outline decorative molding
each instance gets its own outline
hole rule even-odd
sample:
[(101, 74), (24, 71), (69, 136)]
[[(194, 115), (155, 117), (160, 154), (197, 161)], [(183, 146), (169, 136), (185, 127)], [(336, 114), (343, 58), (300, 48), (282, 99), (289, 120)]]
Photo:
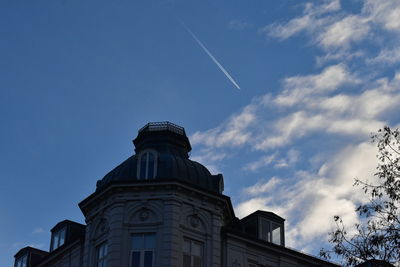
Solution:
[(94, 225), (95, 225), (94, 230), (92, 233), (92, 239), (95, 240), (102, 238), (104, 238), (108, 233), (110, 229), (108, 221), (103, 217), (102, 217), (97, 220), (97, 221)]
[(195, 228), (199, 227), (201, 223), (199, 218), (196, 214), (191, 216), (190, 217), (190, 225), (194, 228)]
[(236, 258), (235, 260), (232, 264), (232, 267), (241, 267), (241, 265)]
[(141, 221), (145, 221), (149, 219), (150, 215), (150, 210), (146, 208), (142, 208), (140, 212), (139, 217)]

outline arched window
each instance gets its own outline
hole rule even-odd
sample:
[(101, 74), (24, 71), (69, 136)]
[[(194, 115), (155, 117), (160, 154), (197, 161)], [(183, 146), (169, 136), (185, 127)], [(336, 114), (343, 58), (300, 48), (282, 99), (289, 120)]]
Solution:
[(156, 175), (156, 156), (154, 152), (148, 151), (143, 153), (142, 153), (139, 158), (138, 165), (138, 178), (141, 180), (153, 179)]

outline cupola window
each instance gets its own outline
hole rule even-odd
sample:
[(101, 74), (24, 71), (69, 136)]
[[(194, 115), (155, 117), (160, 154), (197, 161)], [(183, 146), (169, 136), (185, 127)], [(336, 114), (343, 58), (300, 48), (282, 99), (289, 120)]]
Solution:
[(139, 179), (142, 180), (153, 179), (156, 175), (156, 166), (157, 164), (156, 159), (156, 155), (154, 152), (150, 151), (146, 151), (140, 155), (138, 165), (138, 169)]

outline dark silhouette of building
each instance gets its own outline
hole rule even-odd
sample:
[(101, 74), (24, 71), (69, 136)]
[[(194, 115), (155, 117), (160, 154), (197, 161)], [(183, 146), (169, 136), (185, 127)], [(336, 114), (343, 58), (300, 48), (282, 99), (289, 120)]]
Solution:
[(51, 231), (51, 239), (49, 252), (26, 246), (15, 255), (15, 267), (82, 267), (106, 267), (131, 267), (176, 266), (193, 267), (226, 266), (238, 267), (275, 266), (285, 267), (294, 266), (339, 266), (334, 264), (286, 247), (285, 238), (284, 219), (274, 213), (265, 211), (257, 211), (240, 220), (236, 217), (229, 197), (223, 194), (224, 183), (222, 174), (212, 175), (202, 164), (188, 159), (191, 146), (183, 128), (168, 122), (161, 123), (149, 123), (139, 130), (138, 135), (133, 142), (135, 146), (135, 154), (127, 159), (97, 182), (96, 191), (81, 202), (79, 206), (85, 217), (86, 226), (67, 220), (58, 223)]

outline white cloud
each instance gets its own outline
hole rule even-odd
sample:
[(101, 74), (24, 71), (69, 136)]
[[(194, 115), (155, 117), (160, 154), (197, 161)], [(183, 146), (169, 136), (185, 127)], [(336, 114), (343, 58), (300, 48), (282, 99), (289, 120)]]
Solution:
[(367, 136), (375, 131), (380, 128), (384, 126), (384, 122), (372, 120), (368, 120), (356, 119), (350, 118), (352, 119), (341, 119), (330, 122), (326, 127), (326, 131), (330, 133), (342, 134), (349, 135), (362, 135)]
[(273, 177), (266, 182), (264, 181), (260, 181), (258, 182), (254, 185), (244, 189), (244, 192), (250, 196), (259, 195), (263, 193), (267, 193), (274, 189), (281, 181), (280, 179), (276, 177)]
[(271, 154), (273, 155), (264, 156), (257, 160), (257, 161), (246, 164), (243, 168), (244, 170), (255, 171), (262, 167), (266, 166), (272, 163), (275, 159), (276, 155), (275, 154)]
[[(303, 14), (290, 20), (286, 23), (280, 24), (275, 23), (263, 27), (260, 31), (267, 34), (270, 37), (284, 40), (293, 36), (301, 32), (306, 32), (311, 38), (312, 43), (318, 45), (328, 53), (327, 58), (318, 58), (319, 63), (328, 59), (339, 58), (349, 60), (345, 51), (351, 48), (351, 44), (359, 43), (364, 40), (376, 41), (380, 38), (370, 38), (375, 35), (378, 35), (380, 30), (384, 30), (391, 33), (395, 33), (400, 31), (400, 2), (397, 0), (366, 0), (362, 2), (363, 6), (361, 12), (358, 14), (349, 13), (340, 8), (340, 1), (324, 1), (319, 4), (315, 4), (309, 3), (304, 6)], [(360, 51), (349, 54), (353, 56), (359, 55)]]
[(339, 61), (339, 62), (344, 60), (348, 62), (350, 62), (353, 60), (361, 58), (365, 56), (365, 52), (360, 50), (351, 51), (345, 50), (335, 50), (331, 51), (327, 51), (322, 55), (318, 55), (315, 57), (317, 66), (321, 67), (322, 66), (330, 62), (335, 62)]
[(400, 48), (396, 48), (392, 49), (385, 49), (381, 50), (379, 54), (375, 57), (370, 59), (366, 59), (367, 63), (374, 64), (386, 64), (390, 65), (395, 64), (400, 62)]
[[(391, 79), (387, 75), (395, 70), (379, 69), (400, 62), (400, 49), (386, 46), (385, 39), (400, 33), (400, 2), (396, 0), (366, 0), (361, 2), (362, 8), (358, 13), (348, 12), (342, 9), (339, 1), (324, 1), (319, 4), (309, 3), (303, 6), (303, 13), (284, 23), (267, 25), (261, 31), (271, 37), (283, 40), (303, 32), (310, 36), (311, 44), (321, 48), (322, 54), (317, 58), (320, 70), (308, 75), (296, 75), (283, 79), (281, 91), (275, 94), (269, 93), (254, 99), (238, 113), (234, 114), (227, 120), (211, 130), (195, 133), (195, 144), (222, 153), (246, 151), (250, 162), (244, 163), (243, 171), (255, 172), (266, 166), (273, 172), (272, 178), (247, 181), (247, 187), (241, 191), (242, 200), (235, 207), (236, 214), (241, 217), (259, 209), (269, 210), (287, 218), (286, 235), (289, 246), (306, 247), (318, 240), (325, 239), (331, 229), (334, 215), (341, 215), (349, 227), (359, 220), (354, 210), (358, 204), (366, 201), (364, 193), (353, 187), (355, 177), (372, 180), (376, 164), (376, 150), (374, 145), (367, 142), (370, 134), (390, 122), (400, 103), (400, 72), (396, 72)], [(370, 50), (379, 49), (373, 57), (368, 47), (360, 51), (362, 41), (372, 42), (375, 46)], [(255, 149), (258, 157), (251, 163), (251, 154)], [(287, 168), (287, 177), (281, 175), (283, 168)], [(308, 165), (302, 163), (307, 161), (299, 155), (308, 156)], [(303, 140), (313, 144), (306, 144), (302, 148)], [(296, 144), (296, 149), (291, 148), (290, 144)], [(259, 158), (260, 150), (265, 154)], [(321, 68), (322, 64), (331, 64)], [(303, 169), (288, 168), (292, 166)], [(301, 164), (296, 164), (300, 159)]]
[(393, 31), (400, 31), (400, 4), (398, 0), (378, 0), (380, 1), (372, 0), (366, 0), (364, 7), (364, 13), (366, 13), (370, 20), (381, 24), (385, 29)]
[(284, 25), (273, 25), (267, 26), (261, 30), (261, 32), (265, 32), (269, 34), (270, 36), (281, 39), (282, 40), (286, 39), (300, 32), (301, 31), (306, 29), (312, 25), (313, 21), (312, 17), (309, 15), (304, 15), (306, 16), (295, 18), (293, 19), (286, 24)]
[(265, 167), (269, 165), (273, 165), (274, 168), (285, 168), (293, 166), (298, 160), (299, 158), (300, 152), (294, 149), (290, 149), (286, 154), (284, 157), (278, 156), (278, 152), (270, 155), (266, 155), (261, 157), (255, 161), (247, 163), (242, 169), (246, 171), (249, 171), (254, 172), (258, 170), (263, 167)]
[[(327, 143), (338, 136), (353, 136), (357, 138), (351, 140), (368, 140), (369, 134), (382, 127), (386, 123), (381, 119), (388, 112), (396, 110), (400, 101), (400, 73), (396, 73), (392, 79), (384, 78), (371, 82), (352, 73), (343, 65), (324, 68), (319, 74), (290, 77), (283, 83), (285, 87), (284, 92), (275, 96), (268, 94), (254, 100), (239, 113), (209, 132), (216, 141), (224, 135), (225, 127), (228, 132), (236, 131), (249, 138), (240, 147), (222, 142), (208, 142), (206, 138), (195, 143), (219, 151), (224, 151), (224, 147), (240, 149), (244, 146), (260, 150), (283, 149), (295, 141), (315, 133), (325, 137)], [(309, 159), (314, 161), (311, 168), (296, 172), (289, 178), (274, 177), (269, 180), (262, 179), (244, 189), (242, 193), (242, 201), (234, 207), (238, 216), (245, 216), (258, 209), (269, 210), (287, 218), (287, 242), (290, 246), (304, 247), (311, 242), (324, 238), (331, 229), (334, 215), (341, 215), (349, 227), (359, 220), (354, 210), (358, 203), (365, 201), (363, 192), (353, 189), (354, 178), (373, 179), (374, 168), (376, 165), (375, 146), (367, 142), (352, 146), (344, 141), (345, 147), (340, 147), (321, 158), (317, 152)], [(256, 171), (263, 167), (271, 165), (275, 168), (293, 166), (299, 158), (300, 151), (288, 148), (285, 157), (279, 157), (283, 152), (274, 152), (244, 166), (243, 171)], [(290, 106), (283, 105), (278, 101), (283, 95), (288, 96), (294, 91), (300, 92), (300, 88), (307, 91)], [(269, 116), (269, 110), (277, 107), (285, 110), (281, 114), (279, 111), (275, 117)], [(341, 90), (340, 87), (345, 84), (352, 84), (359, 89)], [(320, 143), (320, 150), (324, 152), (324, 144)], [(242, 127), (233, 122), (243, 121)], [(196, 133), (200, 136), (204, 133)]]
[(377, 163), (375, 158), (376, 148), (372, 143), (360, 143), (359, 145), (347, 147), (337, 153), (328, 161), (323, 164), (324, 171), (311, 173), (307, 172), (298, 172), (294, 184), (292, 179), (287, 180), (274, 177), (267, 181), (261, 180), (254, 185), (247, 187), (243, 191), (248, 197), (234, 208), (240, 216), (244, 216), (258, 209), (264, 209), (276, 212), (288, 219), (287, 232), (289, 239), (289, 246), (303, 246), (311, 241), (326, 235), (333, 225), (333, 216), (338, 215), (342, 216), (346, 223), (350, 226), (359, 221), (355, 210), (357, 203), (363, 203), (367, 200), (361, 190), (353, 187), (355, 177), (374, 180), (373, 174)]
[(275, 98), (274, 103), (281, 106), (290, 106), (302, 101), (311, 94), (319, 94), (337, 90), (341, 86), (347, 83), (358, 83), (359, 79), (349, 72), (343, 64), (340, 64), (327, 67), (319, 74), (289, 77), (284, 80), (284, 86), (285, 90)]
[(227, 154), (225, 153), (218, 152), (214, 150), (207, 148), (206, 149), (202, 149), (200, 153), (197, 155), (193, 155), (191, 156), (191, 160), (199, 162), (207, 167), (211, 174), (216, 174), (221, 172), (220, 168), (216, 165), (216, 162), (219, 162), (227, 157)]
[(294, 149), (290, 149), (287, 153), (287, 154), (286, 158), (279, 159), (274, 166), (274, 167), (279, 168), (284, 168), (293, 166), (298, 160), (300, 155), (300, 152)]
[(322, 47), (326, 48), (339, 47), (347, 47), (350, 43), (362, 40), (369, 33), (370, 29), (366, 19), (359, 16), (350, 15), (330, 25), (326, 25), (325, 29), (319, 33), (317, 38)]
[[(352, 73), (342, 63), (324, 68), (319, 74), (289, 77), (284, 80), (283, 84), (284, 88), (283, 92), (275, 96), (268, 94), (255, 99), (239, 113), (232, 116), (216, 128), (203, 132), (196, 132), (191, 138), (193, 144), (218, 149), (241, 147), (245, 145), (250, 145), (252, 149), (261, 150), (267, 150), (285, 146), (312, 133), (323, 133), (355, 136), (366, 138), (371, 133), (382, 127), (386, 122), (380, 118), (388, 112), (395, 110), (400, 99), (400, 75), (396, 74), (392, 80), (385, 78), (372, 81), (364, 80)], [(255, 170), (272, 162), (272, 158), (266, 156), (245, 166), (245, 170)], [(282, 113), (275, 117), (268, 116), (269, 110), (276, 107), (280, 109), (289, 108), (288, 112)], [(355, 87), (359, 89), (350, 89)]]
[(282, 146), (290, 143), (294, 139), (302, 137), (307, 133), (319, 130), (323, 130), (326, 123), (323, 116), (319, 115), (310, 115), (303, 111), (297, 111), (283, 118), (278, 120), (275, 124), (275, 133), (264, 136), (259, 136), (259, 141), (255, 144), (255, 148), (259, 150), (265, 150)]
[(197, 132), (193, 134), (190, 138), (193, 144), (203, 143), (209, 146), (215, 146), (219, 147), (227, 145), (232, 146), (238, 146), (242, 145), (248, 141), (250, 137), (247, 128), (252, 125), (256, 121), (255, 110), (255, 105), (250, 104), (243, 109), (239, 114), (234, 115), (230, 118), (222, 125), (216, 128), (209, 130), (205, 132)]
[(252, 198), (248, 200), (241, 203), (235, 207), (235, 210), (236, 216), (239, 216), (239, 218), (246, 216), (246, 215), (250, 214), (249, 211), (253, 212), (257, 210), (272, 210), (267, 207), (266, 207), (265, 203), (268, 203), (271, 198), (265, 197), (259, 197), (255, 198)]
[(322, 17), (322, 15), (340, 10), (340, 0), (332, 0), (330, 1), (320, 1), (323, 2), (321, 5), (315, 5), (311, 3), (307, 3), (304, 7), (303, 15), (292, 19), (284, 24), (274, 24), (266, 26), (260, 30), (260, 31), (265, 33), (272, 37), (284, 40), (291, 37), (296, 34), (302, 31), (313, 31), (322, 25), (327, 24), (330, 20)]

